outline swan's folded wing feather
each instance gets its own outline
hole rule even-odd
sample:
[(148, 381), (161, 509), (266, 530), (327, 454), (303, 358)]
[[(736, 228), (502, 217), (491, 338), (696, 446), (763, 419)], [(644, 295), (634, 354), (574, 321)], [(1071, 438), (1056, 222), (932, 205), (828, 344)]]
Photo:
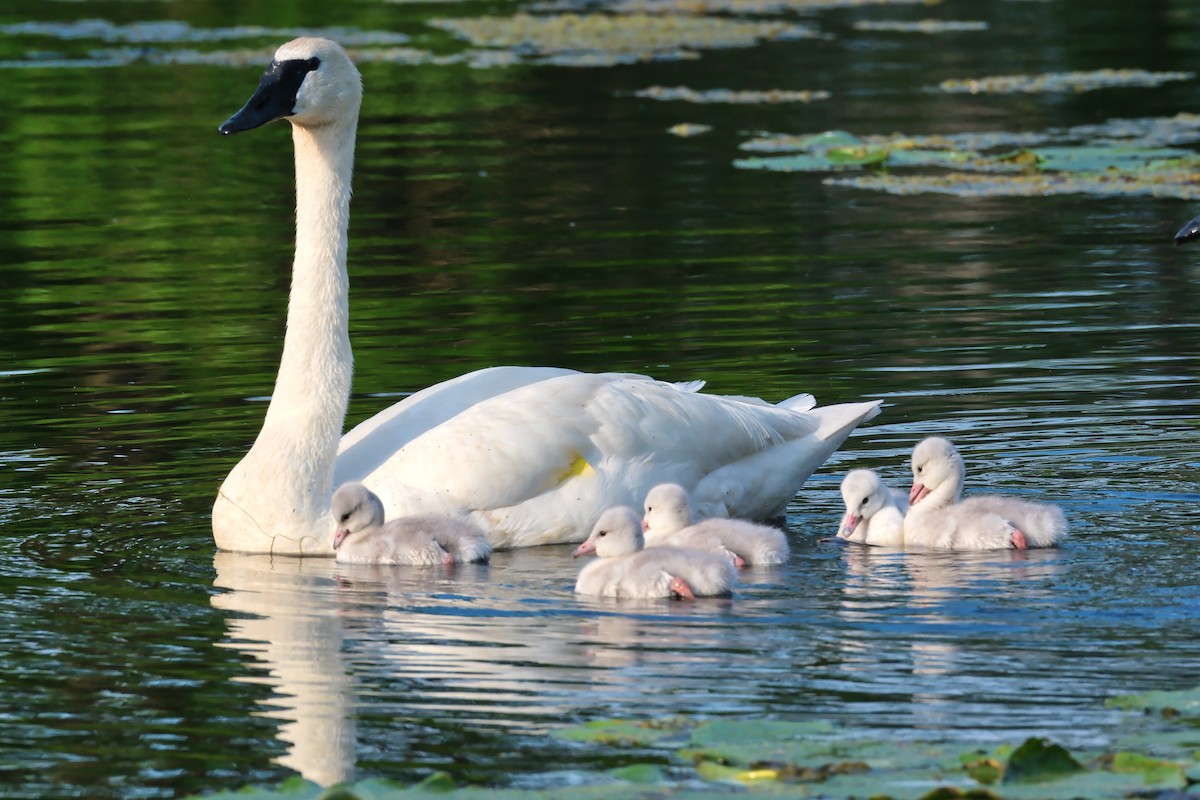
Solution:
[(513, 367), (503, 366), (481, 369), (434, 385), (410, 395), (357, 425), (343, 436), (339, 445), (333, 484), (337, 486), (349, 480), (362, 480), (390, 458), (401, 448), (418, 436), (485, 400), (541, 381), (579, 373), (568, 369), (549, 367)]
[(694, 478), (766, 448), (815, 432), (820, 421), (768, 405), (756, 405), (683, 390), (676, 386), (636, 376), (613, 374), (576, 374), (537, 383), (485, 400), (412, 440), (380, 468), (389, 483), (405, 484), (460, 499), (465, 508), (480, 509), (508, 507), (550, 491), (571, 480), (601, 473), (619, 481), (623, 476), (607, 474), (611, 470), (639, 472), (639, 466), (654, 462), (654, 472), (670, 472), (673, 467)]

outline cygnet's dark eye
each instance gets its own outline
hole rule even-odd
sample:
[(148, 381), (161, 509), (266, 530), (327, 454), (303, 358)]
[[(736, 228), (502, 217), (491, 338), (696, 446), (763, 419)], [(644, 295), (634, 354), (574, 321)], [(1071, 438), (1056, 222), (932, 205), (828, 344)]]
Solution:
[(916, 470), (918, 474), (922, 472), (923, 468), (923, 466), (919, 466), (921, 465), (917, 466)]
[(598, 532), (597, 536), (600, 537), (604, 537), (606, 534), (608, 532), (603, 530)]
[(350, 518), (351, 514), (350, 512), (347, 512), (342, 515), (341, 514), (340, 520), (341, 522), (345, 522)]
[(869, 497), (864, 497), (860, 505), (861, 505), (865, 506), (869, 501)]

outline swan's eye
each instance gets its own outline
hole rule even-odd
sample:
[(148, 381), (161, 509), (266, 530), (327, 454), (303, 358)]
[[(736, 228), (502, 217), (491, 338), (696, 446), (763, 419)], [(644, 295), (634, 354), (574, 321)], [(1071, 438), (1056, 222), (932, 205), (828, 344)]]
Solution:
[(351, 515), (349, 511), (340, 516), (340, 521), (344, 523), (345, 522), (349, 519)]
[(923, 468), (923, 466), (917, 466), (916, 470), (919, 475), (922, 472)]
[(653, 508), (652, 506), (647, 506), (646, 510), (648, 514), (649, 513), (652, 512)]
[(603, 537), (606, 535), (607, 531), (599, 531), (597, 534), (598, 537)]
[(864, 497), (860, 505), (865, 506), (869, 501), (869, 497)]

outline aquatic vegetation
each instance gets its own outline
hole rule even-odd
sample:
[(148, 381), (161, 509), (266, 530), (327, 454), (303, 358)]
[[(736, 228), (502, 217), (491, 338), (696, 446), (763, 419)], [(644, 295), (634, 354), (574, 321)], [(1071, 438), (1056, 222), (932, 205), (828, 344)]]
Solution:
[(853, 24), (854, 30), (874, 32), (891, 32), (933, 34), (944, 33), (986, 31), (989, 25), (983, 21), (963, 21), (928, 19), (914, 21), (858, 21)]
[(381, 31), (365, 31), (348, 28), (273, 28), (258, 26), (240, 26), (220, 28), (195, 28), (185, 22), (173, 20), (143, 21), (120, 25), (101, 19), (65, 22), (41, 22), (31, 21), (0, 25), (0, 35), (19, 36), (35, 36), (68, 40), (96, 40), (108, 42), (143, 43), (194, 43), (256, 38), (272, 40), (284, 40), (304, 36), (320, 36), (335, 39), (345, 46), (392, 45), (407, 42), (409, 37), (400, 33)]
[[(890, 741), (858, 736), (825, 723), (762, 719), (599, 720), (558, 730), (553, 737), (582, 746), (602, 748), (615, 760), (628, 752), (629, 763), (591, 775), (570, 787), (571, 797), (641, 800), (675, 797), (874, 797), (919, 800), (974, 798), (982, 800), (1065, 800), (1081, 796), (1101, 800), (1179, 792), (1200, 778), (1200, 731), (1190, 725), (1181, 733), (1175, 717), (1163, 715), (1132, 720), (1121, 740), (1104, 752), (1072, 752), (1057, 743), (1034, 737), (1015, 747), (1007, 745), (987, 750), (905, 737)], [(322, 797), (420, 798), (435, 795), (446, 799), (484, 797), (517, 800), (546, 800), (561, 796), (562, 789), (511, 789), (459, 785), (451, 775), (436, 773), (411, 788), (374, 779), (335, 788), (323, 795), (317, 785), (295, 778), (274, 789), (252, 789), (208, 797), (304, 799)], [(1200, 701), (1200, 689), (1187, 692), (1159, 692), (1110, 700), (1109, 704), (1121, 708), (1195, 707)], [(671, 770), (645, 760), (647, 749), (675, 763)], [(1130, 740), (1153, 755), (1130, 748)]]
[(818, 90), (740, 90), (720, 89), (698, 90), (683, 86), (672, 87), (652, 86), (635, 92), (635, 97), (665, 101), (679, 101), (703, 104), (715, 103), (732, 104), (768, 104), (798, 102), (806, 103), (827, 99), (831, 96), (829, 92)]
[(1190, 72), (1150, 72), (1138, 69), (1102, 69), (1091, 71), (1081, 71), (1035, 75), (994, 76), (975, 79), (949, 79), (941, 82), (937, 88), (944, 92), (977, 94), (984, 93), (1019, 93), (1082, 92), (1105, 88), (1122, 87), (1154, 87), (1170, 81), (1188, 80), (1196, 76)]
[(685, 138), (704, 134), (712, 130), (712, 126), (698, 123), (679, 123), (667, 129), (667, 132), (673, 135)]
[[(807, 135), (760, 135), (740, 145), (743, 150), (774, 155), (736, 159), (737, 168), (787, 172), (838, 172), (871, 170), (868, 174), (828, 177), (825, 184), (900, 194), (939, 193), (966, 196), (1040, 196), (1077, 193), (1105, 196), (1144, 195), (1193, 199), (1200, 197), (1200, 154), (1168, 145), (1200, 141), (1200, 115), (1179, 115), (1171, 118), (1113, 121), (1103, 124), (1037, 132), (1011, 133), (994, 131), (938, 136), (910, 136), (902, 133), (861, 137), (839, 130)], [(921, 172), (897, 171), (925, 167)], [(948, 171), (930, 173), (929, 168)]]
[[(935, 5), (941, 0), (616, 0), (603, 6), (613, 13), (680, 14), (696, 14), (775, 15), (784, 13), (805, 12), (842, 8), (897, 5)], [(536, 10), (578, 10), (598, 5), (594, 0), (552, 0), (536, 7)]]
[(430, 25), (451, 32), (477, 47), (508, 49), (538, 62), (577, 66), (595, 66), (636, 61), (686, 58), (703, 49), (747, 47), (766, 40), (788, 40), (816, 36), (815, 30), (807, 26), (779, 21), (743, 21), (716, 17), (636, 14), (575, 14), (535, 15), (519, 13), (509, 17), (446, 18), (431, 20)]

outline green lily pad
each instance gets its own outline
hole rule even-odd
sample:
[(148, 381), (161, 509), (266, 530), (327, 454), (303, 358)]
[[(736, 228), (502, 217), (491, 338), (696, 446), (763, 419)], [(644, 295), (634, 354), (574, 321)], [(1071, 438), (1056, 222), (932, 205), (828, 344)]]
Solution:
[(547, 63), (565, 63), (577, 66), (609, 65), (634, 60), (677, 59), (699, 49), (748, 47), (762, 41), (811, 37), (817, 35), (813, 29), (803, 25), (779, 21), (748, 21), (717, 17), (661, 14), (562, 14), (540, 15), (518, 13), (507, 17), (444, 18), (432, 20), (429, 25), (451, 32), (477, 47), (503, 49)]
[(651, 86), (634, 93), (636, 97), (664, 101), (678, 101), (702, 104), (732, 104), (745, 105), (754, 104), (807, 103), (827, 99), (831, 96), (828, 91), (800, 90), (742, 90), (720, 89), (698, 90), (683, 86), (670, 87), (658, 86)]
[(1029, 93), (1080, 92), (1113, 87), (1154, 87), (1170, 81), (1191, 80), (1195, 75), (1189, 72), (1150, 72), (1138, 69), (1099, 69), (1101, 70), (1023, 75), (992, 76), (974, 79), (952, 79), (943, 81), (938, 87), (942, 92), (975, 94), (988, 93)]
[(1109, 698), (1104, 705), (1111, 708), (1152, 710), (1162, 712), (1172, 711), (1188, 717), (1200, 716), (1200, 687), (1195, 689), (1176, 691), (1154, 691), (1141, 694), (1126, 695)]
[(1002, 782), (1006, 784), (1018, 782), (1045, 782), (1078, 772), (1084, 771), (1084, 767), (1064, 748), (1040, 738), (1030, 738), (1013, 752), (1005, 766)]
[(608, 774), (616, 779), (635, 784), (660, 784), (666, 782), (667, 776), (665, 772), (660, 766), (651, 764), (632, 764), (627, 766), (609, 770)]
[(988, 29), (988, 24), (983, 21), (963, 21), (928, 19), (914, 21), (897, 21), (893, 20), (875, 21), (859, 21), (854, 23), (854, 29), (860, 31), (914, 33), (929, 34), (984, 31)]
[(632, 746), (648, 746), (675, 735), (694, 724), (684, 720), (674, 719), (665, 721), (596, 720), (579, 726), (556, 731), (553, 736), (571, 741), (603, 744), (627, 747)]

